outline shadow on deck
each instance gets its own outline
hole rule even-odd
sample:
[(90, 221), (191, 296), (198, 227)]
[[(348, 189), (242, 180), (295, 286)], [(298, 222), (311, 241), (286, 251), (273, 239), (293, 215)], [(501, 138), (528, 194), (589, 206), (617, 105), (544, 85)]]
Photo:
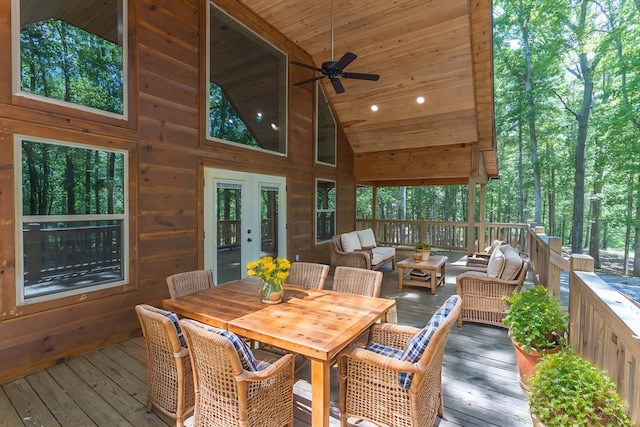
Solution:
[[(143, 337), (138, 337), (88, 354), (0, 386), (0, 426), (35, 425), (51, 426), (132, 425), (166, 426), (175, 424), (167, 417), (156, 412), (146, 414), (146, 356)], [(444, 418), (435, 422), (440, 426), (532, 426), (526, 395), (519, 386), (514, 352), (505, 329), (466, 323), (461, 328), (453, 327), (446, 347), (443, 366)], [(464, 269), (464, 254), (439, 252), (449, 257), (445, 286), (438, 288), (436, 295), (431, 295), (430, 290), (416, 287), (404, 287), (403, 292), (397, 291), (397, 271), (387, 268), (383, 270), (384, 276), (382, 295), (397, 299), (399, 323), (422, 327), (434, 312), (455, 290), (455, 276)], [(310, 390), (308, 368), (301, 371), (295, 387), (296, 398), (295, 427), (309, 426)], [(332, 384), (331, 425), (339, 425), (337, 398), (337, 376), (334, 367), (331, 378)], [(353, 424), (363, 427), (371, 425), (364, 421)]]

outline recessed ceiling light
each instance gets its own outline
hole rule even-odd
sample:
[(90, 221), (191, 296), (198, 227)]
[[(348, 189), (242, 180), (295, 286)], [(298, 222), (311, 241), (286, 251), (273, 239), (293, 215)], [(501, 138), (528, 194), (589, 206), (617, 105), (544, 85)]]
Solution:
[(372, 105), (371, 108), (371, 110), (375, 112), (378, 111), (378, 106), (376, 105)]
[(274, 123), (271, 123), (271, 128), (275, 131), (276, 131), (280, 128)]
[(423, 104), (425, 102), (425, 98), (421, 96), (419, 96), (418, 98), (417, 96), (416, 102), (419, 104)]

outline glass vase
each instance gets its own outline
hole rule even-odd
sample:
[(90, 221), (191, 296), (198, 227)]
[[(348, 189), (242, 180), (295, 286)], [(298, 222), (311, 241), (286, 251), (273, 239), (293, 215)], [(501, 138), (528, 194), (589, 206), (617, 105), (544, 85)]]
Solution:
[(260, 292), (260, 298), (262, 303), (269, 304), (276, 304), (281, 303), (284, 292), (282, 284), (278, 283), (271, 283), (263, 280), (261, 283)]

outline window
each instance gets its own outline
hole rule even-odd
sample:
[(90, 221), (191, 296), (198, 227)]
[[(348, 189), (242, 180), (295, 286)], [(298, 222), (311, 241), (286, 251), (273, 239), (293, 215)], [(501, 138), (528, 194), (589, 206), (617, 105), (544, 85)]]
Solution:
[(329, 241), (335, 234), (335, 222), (336, 200), (336, 182), (331, 180), (316, 179), (316, 243)]
[(80, 3), (63, 0), (13, 0), (12, 7), (14, 11), (12, 29), (16, 47), (14, 51), (14, 91), (17, 95), (101, 113), (121, 118), (126, 115), (126, 35), (127, 33), (125, 0), (107, 0), (92, 3), (89, 9)]
[(211, 3), (209, 10), (209, 45), (208, 74), (209, 78), (208, 129), (208, 138), (216, 141), (239, 144), (243, 146), (282, 154), (286, 154), (287, 128), (287, 56)]
[(336, 166), (336, 151), (337, 131), (336, 123), (325, 95), (320, 84), (317, 82), (316, 99), (316, 162)]
[(127, 282), (128, 227), (127, 172), (128, 163), (127, 152), (123, 150), (111, 150), (22, 136), (15, 136), (16, 183), (21, 183), (16, 192), (17, 214), (17, 249), (16, 260), (17, 304), (32, 303), (119, 285)]

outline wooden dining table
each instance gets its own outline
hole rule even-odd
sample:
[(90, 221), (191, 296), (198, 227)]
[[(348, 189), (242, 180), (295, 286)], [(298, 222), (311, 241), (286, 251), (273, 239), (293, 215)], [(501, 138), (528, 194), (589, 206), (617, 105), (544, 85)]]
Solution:
[(384, 320), (387, 312), (395, 305), (395, 300), (369, 297), (326, 290), (309, 289), (285, 284), (285, 294), (282, 303), (273, 305), (262, 304), (258, 295), (260, 283), (255, 277), (231, 282), (188, 295), (163, 301), (164, 308), (185, 317), (197, 320), (213, 326), (226, 329), (242, 336), (292, 352), (306, 356), (310, 359), (312, 398), (312, 426), (329, 426), (330, 409), (330, 369), (335, 356), (379, 319)]

